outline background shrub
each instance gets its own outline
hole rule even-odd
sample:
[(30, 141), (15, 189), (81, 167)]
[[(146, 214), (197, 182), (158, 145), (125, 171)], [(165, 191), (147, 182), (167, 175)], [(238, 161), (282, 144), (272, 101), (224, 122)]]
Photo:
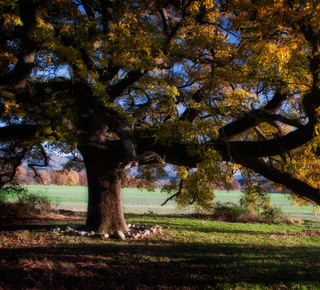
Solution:
[(249, 208), (242, 206), (236, 204), (231, 202), (227, 202), (223, 203), (217, 202), (215, 206), (214, 207), (213, 217), (216, 219), (229, 221), (236, 222), (234, 221), (239, 221), (240, 217), (251, 214), (251, 210)]
[(0, 189), (0, 211), (2, 217), (14, 217), (18, 218), (25, 217), (29, 217), (35, 215), (42, 215), (46, 214), (53, 209), (52, 205), (49, 199), (46, 197), (31, 193), (25, 188), (18, 186), (7, 186)]
[(262, 210), (250, 208), (243, 205), (239, 205), (231, 202), (227, 202), (223, 203), (217, 202), (213, 210), (213, 218), (217, 220), (227, 221), (232, 222), (254, 222), (277, 223), (284, 223), (288, 222), (289, 218), (282, 212), (281, 208), (277, 207), (266, 207)]

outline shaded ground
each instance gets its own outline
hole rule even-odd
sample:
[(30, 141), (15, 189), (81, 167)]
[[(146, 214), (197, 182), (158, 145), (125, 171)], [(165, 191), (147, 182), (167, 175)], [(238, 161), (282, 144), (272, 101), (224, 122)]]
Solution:
[(288, 226), (276, 225), (260, 225), (224, 223), (192, 218), (189, 216), (142, 214), (127, 214), (127, 222), (154, 224), (160, 224), (165, 231), (160, 235), (136, 241), (132, 240), (123, 241), (94, 239), (62, 235), (53, 231), (56, 226), (63, 227), (70, 223), (84, 223), (83, 217), (75, 218), (66, 217), (62, 219), (4, 220), (0, 221), (0, 288), (7, 289), (169, 289), (197, 289), (210, 288), (221, 289), (230, 288), (241, 289), (262, 286), (266, 288), (298, 288), (305, 287), (315, 289), (320, 287), (320, 247), (319, 224), (295, 225)]

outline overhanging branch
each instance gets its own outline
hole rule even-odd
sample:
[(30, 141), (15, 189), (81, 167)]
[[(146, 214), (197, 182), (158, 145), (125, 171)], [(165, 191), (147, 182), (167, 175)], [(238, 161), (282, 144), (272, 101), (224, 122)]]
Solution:
[(199, 154), (209, 149), (215, 149), (220, 153), (224, 161), (232, 161), (236, 158), (249, 158), (274, 156), (284, 154), (305, 144), (312, 140), (314, 136), (314, 126), (311, 124), (307, 124), (300, 128), (283, 136), (275, 137), (272, 139), (257, 141), (226, 141), (214, 140), (204, 143), (184, 143), (178, 140), (159, 141), (156, 137), (145, 137), (135, 136), (135, 141), (137, 145), (137, 150), (144, 151), (150, 150), (156, 152), (162, 156), (166, 155), (166, 161), (169, 163), (191, 167), (196, 167), (197, 163), (201, 162), (202, 158)]
[(314, 202), (317, 204), (320, 204), (320, 190), (296, 178), (289, 174), (271, 166), (265, 162), (260, 158), (244, 159), (238, 158), (240, 159), (235, 159), (236, 162), (248, 168), (253, 170), (259, 174), (274, 182), (281, 184), (285, 186), (293, 192)]

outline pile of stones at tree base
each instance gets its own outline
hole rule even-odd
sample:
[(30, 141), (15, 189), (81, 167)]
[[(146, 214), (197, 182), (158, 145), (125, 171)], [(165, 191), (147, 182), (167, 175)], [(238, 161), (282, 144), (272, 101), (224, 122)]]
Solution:
[(81, 236), (94, 238), (98, 238), (106, 240), (110, 238), (121, 240), (125, 240), (126, 238), (133, 239), (140, 239), (145, 238), (151, 235), (160, 234), (162, 233), (162, 227), (158, 225), (152, 226), (146, 225), (142, 225), (128, 224), (129, 230), (126, 234), (120, 231), (116, 231), (112, 234), (99, 234), (92, 231), (88, 232), (83, 230), (76, 229), (76, 226), (68, 226), (63, 230), (60, 228), (54, 228), (53, 231), (59, 233), (74, 236)]

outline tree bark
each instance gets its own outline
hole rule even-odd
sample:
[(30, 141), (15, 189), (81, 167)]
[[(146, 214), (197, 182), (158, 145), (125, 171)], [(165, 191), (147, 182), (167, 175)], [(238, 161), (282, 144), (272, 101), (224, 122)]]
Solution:
[(87, 172), (88, 182), (88, 207), (86, 225), (87, 229), (102, 233), (108, 233), (112, 234), (116, 231), (126, 232), (129, 230), (124, 218), (121, 194), (121, 176), (123, 172), (119, 162), (116, 160), (119, 155), (109, 148), (101, 148), (93, 146), (82, 146), (79, 149), (83, 157)]

